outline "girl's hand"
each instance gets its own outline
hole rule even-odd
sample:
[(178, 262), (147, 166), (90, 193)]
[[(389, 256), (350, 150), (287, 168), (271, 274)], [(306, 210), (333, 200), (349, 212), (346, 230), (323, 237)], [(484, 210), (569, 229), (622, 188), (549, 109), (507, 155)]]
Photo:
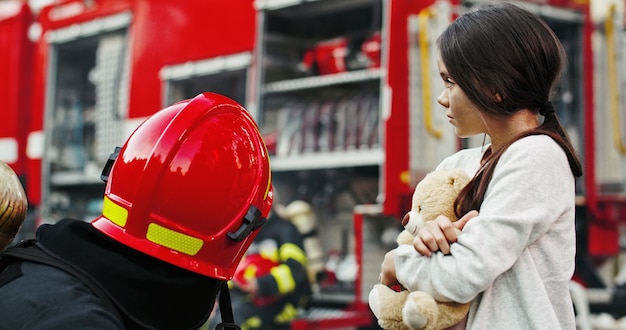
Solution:
[(442, 215), (431, 221), (428, 221), (418, 232), (413, 241), (414, 248), (421, 254), (425, 256), (431, 256), (433, 252), (441, 251), (445, 254), (450, 254), (450, 244), (456, 242), (458, 235), (468, 221), (478, 215), (478, 211), (472, 210), (455, 222), (453, 222), (447, 217)]
[(399, 283), (396, 277), (396, 271), (395, 266), (394, 255), (395, 249), (386, 253), (383, 262), (381, 266), (381, 272), (379, 276), (380, 283), (390, 287)]

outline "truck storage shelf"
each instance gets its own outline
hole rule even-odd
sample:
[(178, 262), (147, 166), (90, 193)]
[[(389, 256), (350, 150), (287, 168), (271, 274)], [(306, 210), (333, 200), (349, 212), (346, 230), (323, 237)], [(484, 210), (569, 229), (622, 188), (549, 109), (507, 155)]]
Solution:
[(375, 69), (369, 69), (326, 75), (292, 79), (268, 83), (264, 86), (263, 91), (265, 93), (276, 93), (294, 91), (301, 91), (305, 89), (311, 89), (335, 85), (360, 82), (382, 78), (382, 70), (377, 68)]
[(104, 185), (104, 182), (100, 178), (100, 172), (96, 173), (86, 173), (82, 171), (63, 171), (61, 172), (57, 172), (52, 174), (50, 180), (51, 184), (55, 186), (70, 186), (79, 185), (96, 184), (100, 184)]
[(313, 15), (317, 15), (325, 13), (331, 13), (356, 7), (359, 7), (371, 4), (370, 0), (343, 0), (339, 1), (335, 0), (255, 0), (254, 5), (257, 10), (273, 11), (280, 10), (283, 15), (290, 17), (307, 17)]
[(339, 152), (307, 153), (283, 157), (273, 156), (271, 159), (271, 167), (273, 171), (282, 171), (299, 170), (318, 169), (348, 167), (361, 166), (383, 165), (384, 157), (384, 153), (382, 149), (375, 149), (359, 150), (355, 150), (343, 151)]

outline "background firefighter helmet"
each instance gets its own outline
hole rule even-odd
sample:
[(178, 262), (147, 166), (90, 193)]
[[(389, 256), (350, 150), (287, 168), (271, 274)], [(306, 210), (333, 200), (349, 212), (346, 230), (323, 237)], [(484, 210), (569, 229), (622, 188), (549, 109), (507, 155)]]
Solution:
[(269, 158), (266, 147), (256, 124), (248, 112), (233, 100), (215, 93), (203, 93), (191, 99), (174, 104), (152, 115), (133, 132), (122, 148), (118, 148), (103, 172), (103, 178), (107, 181), (102, 214), (92, 222), (94, 227), (123, 244), (176, 266), (210, 277), (227, 280), (232, 277), (240, 260), (258, 232), (258, 228), (265, 222), (272, 203), (272, 191)]
[[(273, 268), (280, 265), (280, 263), (267, 258), (261, 254), (257, 253), (253, 254), (246, 254), (238, 266), (234, 275), (233, 280), (236, 284), (240, 286), (244, 285), (253, 278), (260, 277), (269, 274)], [(278, 298), (277, 296), (263, 297), (254, 296), (253, 299), (253, 303), (258, 306), (263, 306), (274, 302)]]
[(2, 250), (11, 243), (22, 224), (26, 216), (27, 204), (26, 196), (23, 187), (14, 171), (6, 163), (0, 162), (0, 250)]

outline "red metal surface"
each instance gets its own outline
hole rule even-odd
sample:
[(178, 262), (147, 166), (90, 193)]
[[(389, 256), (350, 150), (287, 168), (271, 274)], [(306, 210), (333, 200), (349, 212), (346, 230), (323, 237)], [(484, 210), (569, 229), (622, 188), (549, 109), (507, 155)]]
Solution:
[(528, 2), (532, 2), (542, 4), (547, 4), (553, 6), (563, 8), (580, 9), (584, 9), (589, 8), (590, 0), (528, 0)]
[(355, 281), (355, 301), (360, 302), (363, 292), (362, 285), (363, 287), (363, 267), (360, 265), (363, 265), (363, 226), (364, 218), (363, 214), (359, 213), (355, 211), (353, 214), (353, 221), (355, 240), (355, 246), (354, 251), (356, 259), (356, 263), (359, 267), (357, 270), (357, 275)]
[(611, 195), (613, 196), (599, 196), (594, 204), (594, 211), (589, 213), (587, 218), (588, 224), (587, 238), (588, 244), (588, 252), (591, 256), (598, 257), (604, 257), (618, 255), (620, 252), (620, 234), (619, 229), (620, 225), (626, 224), (626, 196)]
[(435, 1), (390, 1), (390, 7), (389, 28), (388, 35), (383, 36), (383, 40), (387, 39), (387, 47), (389, 51), (387, 62), (381, 64), (387, 67), (387, 79), (386, 83), (391, 89), (391, 109), (389, 118), (385, 122), (385, 163), (383, 176), (384, 188), (384, 196), (383, 213), (400, 217), (404, 206), (402, 197), (412, 194), (412, 188), (407, 180), (409, 169), (409, 99), (408, 90), (409, 82), (408, 42), (409, 38), (407, 26), (409, 16), (418, 14), (422, 9), (432, 5)]
[[(162, 100), (160, 96), (161, 87), (158, 74), (163, 66), (253, 50), (255, 36), (256, 16), (252, 0), (233, 0), (229, 1), (213, 0), (204, 1), (186, 0), (172, 1), (156, 0), (98, 0), (90, 8), (83, 5), (84, 1), (66, 1), (43, 8), (38, 19), (44, 31), (53, 30), (104, 17), (128, 10), (132, 13), (132, 22), (129, 33), (130, 39), (131, 69), (129, 116), (131, 118), (147, 116), (160, 109)], [(48, 59), (45, 49), (48, 44), (40, 43), (39, 61), (45, 64)], [(82, 6), (83, 10), (73, 9)]]
[(356, 303), (337, 313), (333, 311), (327, 311), (328, 316), (324, 316), (324, 312), (319, 313), (320, 317), (313, 316), (297, 319), (291, 323), (290, 329), (295, 330), (335, 329), (370, 326), (375, 322), (367, 304), (361, 303)]
[(16, 152), (2, 155), (7, 163), (19, 177), (24, 178), (26, 170), (26, 146), (28, 115), (32, 90), (31, 86), (32, 44), (27, 37), (27, 32), (33, 17), (28, 6), (23, 1), (5, 1), (0, 3), (0, 56), (0, 98), (2, 102), (2, 121), (0, 125), (0, 138), (15, 142)]
[[(596, 161), (601, 163), (602, 159), (596, 159), (595, 147), (596, 143), (595, 136), (597, 129), (594, 114), (594, 71), (592, 41), (592, 36), (595, 28), (591, 18), (589, 6), (582, 6), (577, 6), (584, 13), (585, 21), (583, 27), (583, 61), (584, 102), (583, 119), (584, 125), (583, 138), (584, 144), (583, 149), (584, 173), (583, 177), (584, 187), (584, 203), (586, 214), (584, 218), (587, 223), (587, 231), (586, 235), (588, 247), (586, 253), (593, 257), (604, 258), (608, 256), (614, 256), (620, 253), (620, 236), (619, 229), (620, 225), (626, 224), (626, 197), (622, 194), (608, 194), (599, 192), (596, 180)], [(582, 4), (586, 1), (574, 1)]]
[(585, 200), (588, 213), (595, 214), (597, 209), (597, 187), (595, 179), (595, 132), (594, 101), (594, 83), (592, 37), (594, 28), (590, 13), (590, 8), (584, 8), (585, 19), (583, 29), (583, 65), (584, 101), (583, 118), (584, 126), (583, 130), (584, 142), (583, 150), (584, 154), (584, 171), (583, 176)]
[[(86, 1), (66, 0), (42, 8), (37, 18), (37, 22), (41, 27), (41, 37), (36, 44), (36, 57), (34, 61), (32, 88), (28, 89), (28, 99), (32, 101), (32, 115), (29, 119), (28, 126), (24, 131), (30, 133), (43, 131), (46, 96), (46, 83), (49, 76), (50, 46), (44, 37), (46, 32), (68, 27), (127, 11), (132, 14), (132, 21), (129, 28), (129, 51), (131, 63), (128, 118), (138, 118), (147, 116), (159, 110), (162, 106), (161, 83), (159, 72), (163, 66), (253, 50), (255, 38), (256, 16), (252, 0), (208, 0), (204, 1), (188, 0), (171, 1), (161, 0), (96, 0), (89, 6)], [(41, 204), (42, 162), (40, 158), (33, 158), (27, 164), (29, 196), (35, 204)]]
[(164, 65), (180, 63), (253, 50), (255, 37), (256, 17), (252, 0), (232, 0), (228, 1), (218, 0), (201, 1), (193, 0), (165, 1), (152, 1), (144, 0), (135, 2), (133, 28), (131, 34), (133, 42), (131, 53), (133, 57), (131, 63), (134, 78), (131, 80), (129, 114), (131, 118), (149, 115), (161, 106), (161, 98), (155, 96), (154, 92), (161, 89), (158, 72)]

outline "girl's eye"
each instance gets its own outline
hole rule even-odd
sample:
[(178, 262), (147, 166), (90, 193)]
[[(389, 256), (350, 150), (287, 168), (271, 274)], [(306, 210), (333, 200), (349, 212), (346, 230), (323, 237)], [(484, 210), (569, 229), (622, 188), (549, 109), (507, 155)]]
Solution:
[(444, 83), (446, 87), (450, 87), (455, 84), (453, 80), (451, 78), (447, 77), (448, 78), (444, 78)]

